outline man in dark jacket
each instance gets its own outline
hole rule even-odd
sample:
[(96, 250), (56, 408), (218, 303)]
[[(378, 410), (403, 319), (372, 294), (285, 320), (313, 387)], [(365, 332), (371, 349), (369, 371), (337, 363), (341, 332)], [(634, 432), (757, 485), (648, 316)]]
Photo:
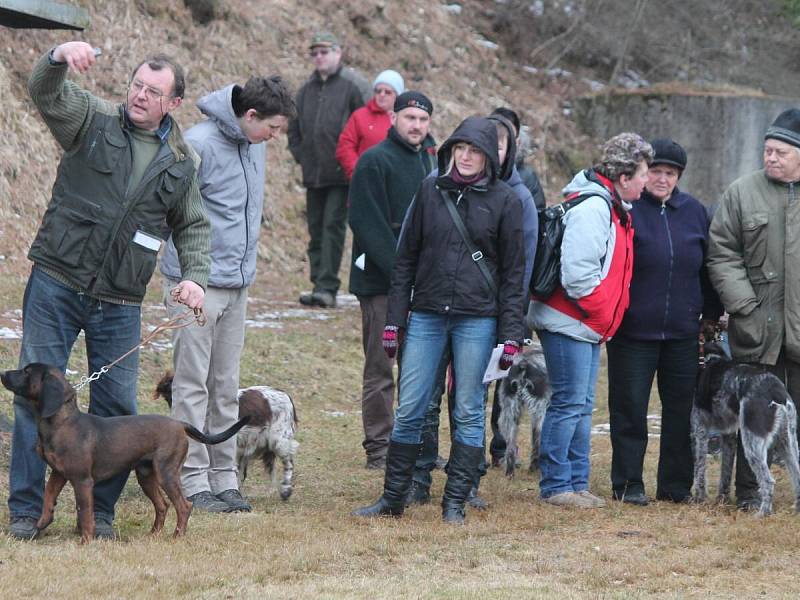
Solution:
[(336, 306), (336, 294), (340, 285), (338, 274), (345, 241), (347, 214), (347, 182), (345, 174), (335, 156), (338, 139), (351, 113), (364, 104), (362, 94), (354, 80), (354, 72), (341, 66), (341, 47), (336, 37), (328, 32), (319, 32), (312, 37), (310, 52), (316, 70), (298, 92), (296, 99), (297, 118), (290, 121), (288, 133), (289, 148), (294, 158), (302, 166), (303, 183), (307, 189), (307, 221), (310, 238), (308, 252), (313, 292), (300, 295), (299, 301), (305, 305), (331, 308)]
[(382, 338), (386, 314), (386, 301), (399, 231), (408, 206), (422, 181), (434, 167), (434, 140), (428, 133), (433, 106), (429, 99), (419, 92), (409, 91), (397, 97), (391, 117), (392, 125), (385, 140), (363, 154), (358, 162), (351, 182), (350, 193), (349, 223), (353, 231), (353, 262), (350, 273), (350, 292), (358, 297), (362, 313), (362, 340), (365, 356), (362, 398), (362, 415), (365, 437), (362, 444), (367, 454), (367, 468), (383, 469), (393, 423), (394, 383), (391, 360), (382, 352)]
[[(97, 61), (92, 47), (85, 42), (73, 41), (58, 46), (39, 60), (27, 83), (32, 100), (63, 152), (51, 200), (27, 257), (34, 263), (23, 300), (24, 329), (19, 365), (42, 361), (65, 371), (75, 340), (84, 332), (89, 370), (97, 372), (140, 344), (141, 303), (163, 241), (172, 235), (182, 269), (182, 280), (170, 291), (174, 299), (192, 308), (202, 307), (209, 273), (209, 224), (199, 193), (196, 174), (197, 155), (190, 149), (169, 113), (180, 106), (185, 86), (182, 68), (169, 58), (161, 54), (140, 63), (131, 76), (125, 105), (112, 104), (91, 94), (66, 78), (68, 69), (84, 74)], [(9, 534), (18, 539), (32, 539), (39, 534), (36, 524), (43, 506), (45, 464), (37, 453), (37, 422), (29, 404), (17, 397), (9, 479)], [(89, 412), (103, 417), (136, 414), (138, 355), (135, 351), (91, 384)], [(95, 536), (113, 539), (114, 506), (128, 478), (127, 472), (94, 485)]]

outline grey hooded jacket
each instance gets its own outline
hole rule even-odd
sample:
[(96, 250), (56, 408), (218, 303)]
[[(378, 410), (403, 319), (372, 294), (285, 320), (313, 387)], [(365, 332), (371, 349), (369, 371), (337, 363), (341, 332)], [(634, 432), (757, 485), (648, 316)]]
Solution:
[[(213, 287), (238, 288), (249, 286), (254, 281), (257, 253), (257, 245), (264, 200), (266, 149), (265, 143), (251, 144), (242, 132), (232, 107), (232, 95), (238, 86), (231, 85), (203, 97), (198, 103), (198, 107), (209, 119), (192, 127), (184, 136), (202, 158), (198, 173), (200, 190), (211, 224), (211, 241), (210, 245), (211, 271), (208, 284)], [(161, 261), (161, 272), (170, 279), (181, 280), (181, 272), (174, 244), (170, 238)]]

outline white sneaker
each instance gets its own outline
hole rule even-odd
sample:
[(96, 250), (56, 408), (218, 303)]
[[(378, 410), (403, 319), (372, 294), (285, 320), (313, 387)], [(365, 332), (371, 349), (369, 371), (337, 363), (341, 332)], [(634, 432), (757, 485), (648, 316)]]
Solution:
[(594, 503), (594, 507), (599, 508), (606, 507), (606, 501), (603, 499), (592, 494), (587, 490), (580, 490), (582, 491), (576, 492), (576, 494)]
[(583, 508), (587, 509), (596, 507), (595, 503), (588, 499), (574, 492), (563, 492), (543, 499), (544, 502), (552, 505), (566, 507), (579, 508)]

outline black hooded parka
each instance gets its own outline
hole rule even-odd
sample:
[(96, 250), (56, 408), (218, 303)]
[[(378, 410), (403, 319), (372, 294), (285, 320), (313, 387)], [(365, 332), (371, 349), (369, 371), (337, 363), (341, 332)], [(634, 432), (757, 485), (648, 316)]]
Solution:
[[(388, 296), (387, 324), (405, 328), (409, 311), (498, 318), (497, 337), (499, 342), (510, 340), (521, 342), (524, 334), (523, 320), (525, 297), (523, 282), (525, 264), (521, 204), (511, 188), (499, 178), (498, 144), (495, 123), (483, 117), (469, 117), (462, 122), (438, 152), (440, 177), (424, 179), (407, 213), (398, 243), (397, 255)], [(487, 157), (487, 176), (472, 184), (457, 184), (450, 175), (453, 145), (464, 141), (480, 149)], [(497, 290), (495, 295), (478, 266), (473, 260), (445, 205), (446, 201), (454, 201), (473, 244), (482, 254)]]

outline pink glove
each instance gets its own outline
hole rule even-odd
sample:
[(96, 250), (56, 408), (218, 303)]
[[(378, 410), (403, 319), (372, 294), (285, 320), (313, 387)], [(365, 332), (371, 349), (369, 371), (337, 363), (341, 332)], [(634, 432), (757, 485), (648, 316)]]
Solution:
[(503, 353), (499, 361), (499, 368), (502, 370), (508, 370), (513, 364), (514, 357), (520, 350), (520, 345), (515, 341), (508, 340), (504, 342)]
[(391, 360), (396, 356), (400, 342), (400, 329), (396, 326), (386, 326), (384, 329), (382, 340), (384, 351)]

